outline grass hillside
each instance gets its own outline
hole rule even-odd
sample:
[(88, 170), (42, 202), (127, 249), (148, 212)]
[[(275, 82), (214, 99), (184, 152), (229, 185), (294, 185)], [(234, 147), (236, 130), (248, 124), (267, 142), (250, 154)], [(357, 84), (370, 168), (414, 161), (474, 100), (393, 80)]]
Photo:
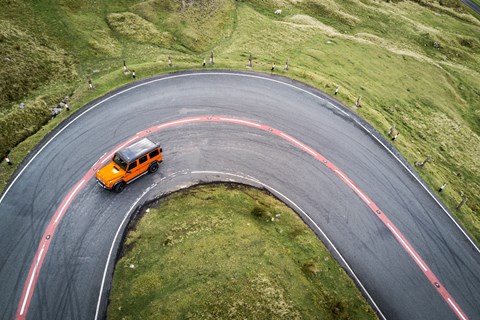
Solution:
[[(0, 54), (2, 61), (0, 84), (0, 153), (11, 150), (11, 159), (17, 164), (47, 132), (68, 115), (65, 111), (49, 123), (50, 110), (64, 95), (70, 95), (74, 109), (114, 88), (131, 81), (131, 77), (122, 73), (123, 60), (142, 77), (180, 69), (200, 68), (203, 60), (213, 49), (216, 59), (215, 68), (245, 69), (249, 53), (253, 55), (253, 70), (268, 72), (273, 61), (281, 67), (287, 58), (291, 69), (287, 72), (277, 72), (310, 84), (332, 94), (337, 85), (342, 85), (338, 98), (350, 107), (361, 94), (363, 107), (356, 111), (385, 135), (393, 123), (401, 134), (394, 144), (412, 164), (431, 155), (432, 161), (418, 171), (434, 190), (447, 181), (447, 186), (440, 196), (476, 240), (480, 241), (480, 40), (480, 20), (456, 0), (381, 1), (368, 0), (152, 0), (56, 1), (0, 0)], [(0, 164), (0, 182), (4, 187), (15, 168)], [(460, 210), (454, 209), (462, 199), (461, 193), (469, 199)], [(91, 76), (96, 89), (92, 91), (87, 90), (87, 81)], [(26, 102), (26, 110), (18, 109), (19, 102)], [(173, 67), (167, 64), (168, 54), (173, 58)], [(282, 9), (282, 15), (273, 14), (276, 9)], [(37, 130), (36, 135), (18, 144)]]

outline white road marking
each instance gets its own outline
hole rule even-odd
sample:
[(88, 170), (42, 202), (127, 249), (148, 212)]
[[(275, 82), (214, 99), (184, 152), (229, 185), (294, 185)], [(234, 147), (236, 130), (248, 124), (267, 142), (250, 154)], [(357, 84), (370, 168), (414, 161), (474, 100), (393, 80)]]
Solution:
[(308, 147), (307, 146), (296, 139), (282, 132), (280, 132), (280, 135), (291, 142), (312, 155), (316, 157), (318, 155), (315, 151)]
[(256, 123), (244, 120), (229, 118), (220, 117), (219, 120), (227, 122), (242, 123), (252, 126), (254, 126), (260, 128), (261, 126), (261, 125)]
[(106, 151), (92, 166), (92, 168), (94, 168), (100, 160), (101, 159), (108, 153)]
[(457, 315), (459, 315), (463, 320), (467, 320), (466, 316), (465, 318), (464, 316), (457, 307), (452, 301), (449, 297), (448, 300), (448, 301), (451, 306), (453, 306), (453, 308), (457, 311)]
[(359, 194), (362, 198), (368, 205), (372, 203), (368, 200), (368, 199), (353, 183), (338, 170), (336, 168), (334, 172), (341, 176), (342, 180), (345, 182), (355, 190), (357, 194)]
[(112, 243), (108, 256), (103, 275), (102, 280), (102, 282), (99, 293), (99, 297), (97, 303), (96, 311), (94, 320), (97, 320), (98, 318), (102, 295), (109, 264), (111, 259), (114, 247), (120, 232), (125, 222), (131, 213), (131, 212), (135, 207), (147, 193), (157, 185), (158, 184), (153, 184), (147, 188), (140, 197), (137, 198), (125, 215), (121, 223), (118, 228)]
[(33, 281), (35, 277), (36, 272), (40, 261), (44, 251), (45, 243), (44, 243), (40, 252), (37, 258), (33, 272), (30, 278), (26, 293), (24, 300), (22, 304), (22, 309), (21, 307), (20, 315), (23, 315), (25, 308), (32, 286)]
[(83, 180), (77, 186), (74, 190), (69, 196), (67, 200), (64, 204), (62, 208), (57, 215), (56, 220), (55, 218), (54, 224), (58, 223), (59, 218), (61, 217), (65, 209), (70, 202), (73, 196), (75, 196), (80, 187), (84, 184), (86, 180), (85, 179), (81, 179)]
[(179, 124), (187, 122), (199, 121), (202, 119), (200, 118), (190, 118), (188, 119), (180, 120), (169, 122), (168, 123), (157, 126), (158, 129), (168, 126), (173, 126), (171, 125)]
[(409, 252), (411, 256), (415, 257), (414, 258), (417, 262), (422, 268), (426, 273), (428, 270), (418, 257), (410, 247), (400, 236), (392, 226), (388, 223), (387, 224), (388, 228), (395, 234), (395, 236)]
[(350, 118), (351, 117), (350, 114), (349, 114), (343, 110), (339, 108), (329, 101), (327, 99), (327, 103), (333, 107), (337, 110), (344, 114), (346, 116)]

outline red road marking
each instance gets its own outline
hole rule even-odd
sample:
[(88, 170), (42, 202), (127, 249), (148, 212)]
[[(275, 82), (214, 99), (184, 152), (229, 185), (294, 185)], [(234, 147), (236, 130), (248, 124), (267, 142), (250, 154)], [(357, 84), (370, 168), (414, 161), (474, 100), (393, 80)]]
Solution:
[(59, 223), (68, 209), (71, 203), (89, 180), (94, 176), (97, 169), (96, 164), (100, 163), (102, 164), (112, 157), (115, 152), (133, 142), (159, 130), (187, 123), (206, 122), (222, 122), (233, 123), (255, 128), (271, 133), (284, 139), (311, 155), (317, 160), (321, 162), (341, 179), (351, 190), (355, 192), (385, 225), (390, 231), (404, 249), (412, 258), (439, 293), (454, 312), (460, 320), (468, 320), (467, 316), (440, 282), (420, 256), (397, 228), (369, 197), (356, 186), (350, 178), (332, 163), (320, 154), (291, 136), (283, 132), (268, 126), (244, 120), (233, 118), (213, 116), (202, 116), (204, 117), (187, 118), (169, 122), (149, 128), (136, 134), (134, 137), (120, 144), (111, 151), (98, 160), (94, 165), (83, 177), (80, 181), (76, 183), (64, 198), (47, 227), (41, 240), (33, 261), (26, 281), (24, 287), (16, 315), (16, 319), (21, 320), (25, 319), (44, 259), (48, 251), (52, 239)]

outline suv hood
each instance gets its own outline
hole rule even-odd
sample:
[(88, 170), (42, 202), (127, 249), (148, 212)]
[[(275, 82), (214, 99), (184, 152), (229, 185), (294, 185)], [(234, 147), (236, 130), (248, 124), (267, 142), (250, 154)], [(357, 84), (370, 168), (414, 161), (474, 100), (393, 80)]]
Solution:
[(111, 162), (101, 169), (96, 173), (96, 177), (100, 180), (106, 185), (110, 184), (110, 182), (115, 182), (120, 179), (124, 176), (126, 172), (116, 164), (112, 161)]

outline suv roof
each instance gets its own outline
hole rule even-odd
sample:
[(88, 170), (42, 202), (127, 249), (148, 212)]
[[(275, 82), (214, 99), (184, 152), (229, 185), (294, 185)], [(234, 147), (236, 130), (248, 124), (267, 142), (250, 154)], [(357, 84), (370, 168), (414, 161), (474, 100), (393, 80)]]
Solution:
[(131, 163), (130, 162), (148, 153), (158, 147), (159, 146), (147, 138), (143, 138), (143, 139), (136, 142), (128, 147), (125, 148), (117, 152), (117, 155), (127, 162)]

